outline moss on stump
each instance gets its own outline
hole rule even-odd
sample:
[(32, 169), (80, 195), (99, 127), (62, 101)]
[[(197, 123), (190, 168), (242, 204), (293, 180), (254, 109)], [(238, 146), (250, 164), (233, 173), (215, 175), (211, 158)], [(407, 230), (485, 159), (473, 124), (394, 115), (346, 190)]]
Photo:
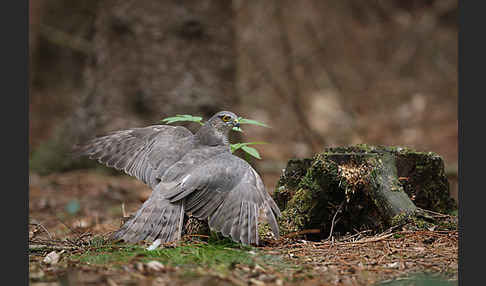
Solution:
[(367, 229), (382, 231), (388, 227), (406, 220), (412, 214), (416, 214), (417, 210), (416, 206), (433, 211), (446, 213), (456, 208), (454, 201), (449, 195), (449, 185), (444, 173), (443, 160), (437, 154), (418, 152), (407, 148), (361, 145), (346, 147), (329, 148), (311, 158), (290, 160), (277, 185), (273, 196), (283, 213), (280, 223), (282, 234), (312, 229), (319, 229), (321, 233), (307, 235), (307, 239), (322, 239), (329, 235), (333, 219), (338, 211), (334, 224), (333, 232), (342, 234)]

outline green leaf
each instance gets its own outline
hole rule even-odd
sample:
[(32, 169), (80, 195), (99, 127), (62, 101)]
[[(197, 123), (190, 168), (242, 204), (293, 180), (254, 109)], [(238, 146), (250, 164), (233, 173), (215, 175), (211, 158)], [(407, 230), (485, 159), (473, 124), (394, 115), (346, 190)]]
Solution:
[[(254, 148), (247, 145), (262, 144), (268, 144), (265, 142), (247, 142), (245, 143), (241, 143), (231, 144), (231, 152), (233, 153), (239, 149), (241, 149), (248, 154), (256, 158), (261, 159), (259, 152)], [(168, 117), (161, 120), (163, 123), (170, 124), (176, 122), (196, 122), (202, 125), (205, 123), (202, 123), (203, 118), (198, 116), (194, 116), (186, 114), (179, 114), (172, 117)], [(258, 121), (239, 117), (238, 120), (240, 124), (250, 124), (269, 128), (270, 126)], [(234, 127), (233, 130), (239, 132), (244, 132), (240, 127)]]
[(243, 146), (240, 148), (250, 155), (256, 158), (261, 159), (261, 158), (258, 151), (255, 148), (247, 146)]
[[(245, 146), (257, 144), (267, 144), (267, 142), (263, 142), (262, 141), (258, 142), (251, 142), (239, 143), (231, 144), (231, 152), (233, 153), (237, 150)], [(247, 147), (250, 148), (252, 147)]]
[(230, 145), (231, 149), (232, 154), (233, 153), (237, 150), (241, 148), (243, 145), (244, 147), (243, 143), (234, 143), (236, 144), (232, 144)]
[(168, 117), (161, 120), (163, 122), (169, 124), (176, 122), (180, 122), (184, 121), (195, 122), (199, 123), (202, 125), (203, 123), (201, 122), (203, 118), (198, 116), (194, 116), (185, 114), (186, 115), (177, 115), (172, 117)]
[(243, 130), (239, 127), (233, 127), (232, 129), (233, 131), (242, 132), (243, 134)]
[(241, 117), (237, 119), (240, 124), (249, 124), (256, 125), (269, 128), (271, 127), (261, 122), (254, 120), (243, 118)]

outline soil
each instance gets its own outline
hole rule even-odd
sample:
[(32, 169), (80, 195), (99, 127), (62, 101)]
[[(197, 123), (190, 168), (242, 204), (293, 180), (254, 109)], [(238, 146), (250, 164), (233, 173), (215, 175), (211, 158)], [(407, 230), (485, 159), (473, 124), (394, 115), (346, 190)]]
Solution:
[[(244, 247), (234, 243), (222, 247), (207, 237), (187, 236), (180, 242), (160, 246), (159, 254), (182, 250), (176, 259), (181, 259), (186, 255), (192, 255), (191, 248), (203, 250), (212, 247), (217, 250), (212, 264), (211, 256), (209, 262), (177, 263), (170, 258), (149, 254), (144, 249), (148, 244), (129, 245), (119, 244), (107, 244), (105, 238), (120, 226), (123, 218), (134, 212), (148, 197), (151, 191), (142, 183), (126, 175), (115, 176), (102, 171), (82, 170), (42, 176), (30, 173), (29, 214), (29, 272), (31, 285), (347, 285), (424, 285), (416, 281), (441, 281), (437, 285), (457, 285), (458, 269), (458, 231), (432, 227), (425, 229), (410, 228), (406, 225), (370, 236), (371, 231), (359, 231), (321, 241), (308, 241), (305, 234), (291, 233), (277, 240), (266, 238), (259, 247)], [(115, 254), (124, 252), (131, 254), (121, 259), (105, 256), (108, 260), (97, 263), (87, 259), (89, 253)], [(227, 260), (219, 260), (217, 255), (226, 255)], [(229, 254), (238, 255), (232, 258)], [(450, 219), (458, 219), (449, 215)]]

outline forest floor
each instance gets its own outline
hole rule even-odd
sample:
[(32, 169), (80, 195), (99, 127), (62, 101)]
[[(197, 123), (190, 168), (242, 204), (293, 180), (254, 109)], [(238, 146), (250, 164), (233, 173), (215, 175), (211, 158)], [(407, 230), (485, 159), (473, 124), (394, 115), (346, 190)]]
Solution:
[[(458, 285), (458, 227), (436, 227), (421, 229), (402, 227), (379, 234), (363, 231), (322, 241), (306, 241), (304, 235), (289, 235), (278, 240), (265, 239), (259, 247), (243, 246), (222, 238), (201, 236), (186, 236), (180, 242), (163, 245), (154, 250), (146, 250), (150, 243), (128, 244), (109, 241), (106, 237), (120, 226), (123, 216), (134, 213), (151, 192), (144, 184), (128, 176), (115, 176), (104, 171), (86, 170), (40, 176), (30, 173), (29, 210), (29, 275), (30, 285), (245, 285), (443, 285)], [(456, 221), (456, 216), (442, 215)]]

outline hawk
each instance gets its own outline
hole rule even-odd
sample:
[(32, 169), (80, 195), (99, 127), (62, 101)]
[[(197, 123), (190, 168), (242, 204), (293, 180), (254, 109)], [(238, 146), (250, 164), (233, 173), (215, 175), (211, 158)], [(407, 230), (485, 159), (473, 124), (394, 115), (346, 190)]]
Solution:
[(132, 242), (144, 240), (151, 241), (158, 239), (163, 243), (179, 240), (181, 237), (184, 214), (203, 220), (207, 220), (211, 230), (219, 232), (237, 242), (258, 245), (258, 221), (260, 209), (264, 211), (267, 220), (276, 238), (280, 237), (276, 217), (281, 215), (278, 206), (266, 191), (259, 175), (247, 162), (231, 153), (228, 135), (233, 128), (239, 126), (238, 118), (233, 112), (221, 111), (214, 115), (194, 134), (183, 126), (156, 125), (140, 128), (135, 128), (113, 132), (105, 136), (95, 138), (75, 148), (76, 154), (87, 156), (107, 166), (120, 170), (142, 181), (152, 189), (152, 193), (137, 212), (113, 234), (112, 238)]

